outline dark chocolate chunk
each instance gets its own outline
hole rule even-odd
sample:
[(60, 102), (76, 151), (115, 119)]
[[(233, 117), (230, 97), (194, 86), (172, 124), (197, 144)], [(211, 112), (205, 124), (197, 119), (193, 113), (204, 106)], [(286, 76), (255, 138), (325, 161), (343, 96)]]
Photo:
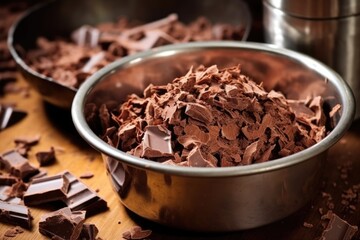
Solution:
[(31, 183), (29, 187), (23, 196), (24, 204), (28, 206), (31, 205), (38, 205), (43, 203), (55, 201), (59, 200), (66, 201), (67, 194), (69, 187), (69, 181), (66, 176), (62, 174), (52, 176), (39, 178), (34, 179)]
[(30, 211), (26, 206), (18, 204), (10, 203), (2, 201), (0, 201), (0, 222), (2, 222), (14, 225), (20, 226), (27, 229), (31, 229), (31, 219)]
[(44, 151), (38, 152), (35, 154), (36, 158), (40, 165), (41, 166), (47, 166), (53, 164), (56, 160), (55, 151), (53, 147), (51, 147), (49, 151)]
[(8, 174), (1, 174), (0, 177), (0, 186), (5, 185), (10, 186), (17, 182), (18, 180), (17, 178)]
[(358, 230), (357, 226), (350, 225), (348, 222), (344, 220), (334, 213), (330, 213), (330, 220), (326, 228), (323, 232), (321, 237), (320, 240), (351, 240), (355, 234)]
[(85, 223), (83, 225), (79, 239), (84, 240), (94, 240), (98, 239), (96, 238), (98, 233), (99, 232), (97, 227), (95, 226), (97, 225)]
[(68, 207), (66, 207), (56, 211), (42, 215), (39, 224), (39, 232), (44, 235), (49, 237), (52, 239), (57, 239), (76, 240), (78, 239), (82, 230), (85, 219), (85, 211), (76, 211), (72, 212)]
[(12, 175), (20, 178), (24, 180), (25, 180), (38, 173), (39, 172), (38, 168), (37, 168), (33, 166), (29, 163), (28, 159), (25, 158), (16, 151), (12, 150), (5, 153), (0, 156), (0, 168), (3, 169)]
[(27, 114), (26, 112), (15, 108), (11, 106), (7, 106), (0, 104), (0, 131), (17, 123), (23, 119)]
[(104, 211), (108, 209), (107, 202), (100, 197), (99, 197), (97, 193), (89, 188), (72, 174), (66, 170), (63, 174), (68, 178), (70, 184), (65, 203), (72, 211), (76, 211), (85, 210), (86, 212), (86, 216), (88, 217), (97, 213)]

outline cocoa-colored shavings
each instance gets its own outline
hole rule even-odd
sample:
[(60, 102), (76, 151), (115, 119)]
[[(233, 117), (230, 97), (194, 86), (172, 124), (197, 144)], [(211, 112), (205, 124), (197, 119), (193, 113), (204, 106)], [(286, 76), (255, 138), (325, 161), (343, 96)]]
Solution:
[[(102, 135), (103, 139), (113, 146), (136, 156), (172, 165), (199, 167), (221, 167), (245, 165), (267, 161), (287, 156), (305, 149), (320, 141), (329, 131), (325, 128), (326, 121), (323, 109), (323, 100), (319, 97), (310, 97), (305, 100), (288, 100), (282, 93), (273, 91), (267, 92), (261, 84), (257, 84), (248, 77), (242, 74), (239, 66), (220, 69), (215, 65), (209, 67), (201, 66), (196, 69), (191, 68), (184, 76), (176, 78), (170, 84), (159, 86), (149, 85), (143, 92), (144, 98), (133, 94), (128, 96), (127, 100), (113, 112), (107, 108), (104, 103), (98, 110), (100, 122), (103, 127)], [(90, 106), (94, 112), (94, 105)]]
[(161, 19), (142, 24), (138, 21), (131, 20), (121, 16), (118, 21), (110, 22), (102, 22), (95, 26), (85, 25), (81, 26), (73, 31), (67, 38), (55, 38), (55, 40), (50, 40), (42, 36), (38, 37), (37, 42), (37, 47), (27, 52), (26, 57), (26, 61), (34, 70), (43, 75), (52, 78), (56, 81), (64, 85), (77, 88), (93, 73), (108, 64), (122, 57), (163, 45), (185, 42), (217, 40), (242, 40), (244, 35), (245, 26), (241, 24), (233, 25), (221, 23), (213, 23), (208, 19), (201, 16), (187, 24), (180, 21), (178, 15), (173, 13)]

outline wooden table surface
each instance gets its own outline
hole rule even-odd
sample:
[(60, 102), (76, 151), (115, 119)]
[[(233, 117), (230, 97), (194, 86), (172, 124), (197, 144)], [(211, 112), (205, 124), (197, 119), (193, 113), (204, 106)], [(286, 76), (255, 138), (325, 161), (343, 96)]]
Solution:
[[(140, 218), (126, 210), (113, 190), (107, 177), (100, 154), (87, 145), (78, 134), (72, 124), (70, 112), (66, 110), (62, 110), (43, 102), (39, 94), (30, 88), (29, 96), (25, 97), (21, 94), (8, 94), (0, 99), (0, 103), (16, 103), (18, 108), (28, 112), (26, 118), (14, 125), (0, 132), (0, 153), (15, 147), (14, 138), (21, 136), (33, 136), (40, 134), (41, 138), (39, 144), (33, 147), (29, 153), (29, 161), (38, 166), (35, 156), (36, 151), (49, 150), (52, 145), (56, 149), (57, 163), (45, 168), (50, 176), (64, 170), (68, 170), (78, 177), (82, 174), (89, 171), (93, 173), (95, 177), (81, 180), (93, 190), (99, 189), (99, 195), (108, 202), (109, 210), (88, 218), (86, 222), (95, 224), (99, 230), (98, 236), (104, 239), (122, 239), (122, 233), (134, 225), (139, 225), (144, 229), (154, 230), (149, 239), (278, 239), (316, 239), (320, 237), (324, 227), (324, 220), (321, 220), (320, 207), (325, 213), (329, 208), (329, 202), (323, 192), (330, 193), (332, 197), (331, 201), (334, 205), (334, 212), (353, 225), (359, 225), (360, 219), (360, 211), (350, 211), (341, 202), (341, 193), (352, 186), (360, 183), (360, 128), (360, 123), (356, 121), (346, 135), (334, 146), (330, 149), (325, 173), (323, 179), (323, 185), (313, 201), (296, 213), (285, 219), (267, 226), (251, 230), (226, 233), (196, 233), (166, 228)], [(13, 239), (47, 239), (38, 232), (38, 222), (41, 215), (50, 210), (39, 207), (30, 207), (33, 218), (33, 227), (31, 231), (27, 230)], [(0, 237), (12, 226), (0, 223)], [(19, 75), (17, 86), (27, 86), (27, 82)], [(352, 204), (358, 209), (360, 209), (359, 196)], [(304, 222), (311, 224), (314, 227), (305, 227)], [(354, 239), (360, 238), (360, 234), (358, 232)]]

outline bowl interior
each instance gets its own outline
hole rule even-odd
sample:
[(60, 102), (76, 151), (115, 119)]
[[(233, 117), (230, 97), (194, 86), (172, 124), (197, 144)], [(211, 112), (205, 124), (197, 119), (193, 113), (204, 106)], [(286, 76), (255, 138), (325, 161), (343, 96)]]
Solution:
[[(168, 83), (177, 77), (184, 75), (190, 68), (202, 65), (209, 66), (215, 64), (220, 68), (232, 66), (240, 64), (243, 73), (249, 76), (259, 83), (263, 83), (265, 89), (269, 90), (273, 89), (284, 93), (289, 99), (305, 99), (309, 96), (322, 96), (325, 101), (325, 111), (330, 111), (332, 107), (339, 103), (342, 107), (341, 111), (334, 117), (336, 126), (328, 136), (317, 144), (298, 153), (273, 161), (241, 167), (245, 171), (260, 171), (275, 167), (281, 167), (308, 159), (325, 151), (340, 138), (351, 124), (354, 112), (354, 101), (350, 90), (346, 83), (331, 69), (319, 62), (305, 55), (288, 50), (277, 48), (271, 45), (243, 42), (210, 42), (206, 43), (199, 43), (181, 44), (162, 47), (134, 56), (127, 57), (104, 68), (92, 76), (79, 90), (75, 98), (72, 111), (75, 125), (82, 136), (94, 147), (104, 153), (133, 165), (142, 166), (150, 166), (156, 168), (168, 168), (168, 166), (129, 156), (121, 151), (112, 149), (98, 137), (99, 133), (97, 126), (86, 122), (86, 120), (92, 112), (85, 111), (87, 104), (95, 104), (98, 108), (102, 104), (119, 104), (124, 101), (129, 94), (135, 93), (141, 95), (144, 89), (151, 83), (155, 85)], [(232, 171), (230, 170), (215, 170), (219, 171)]]
[[(29, 10), (13, 27), (9, 33), (9, 46), (12, 54), (26, 78), (40, 93), (48, 102), (61, 107), (70, 108), (72, 100), (77, 89), (62, 85), (55, 81), (51, 78), (45, 77), (30, 69), (22, 57), (20, 49), (25, 52), (36, 47), (36, 40), (39, 36), (43, 36), (52, 39), (60, 36), (67, 37), (72, 31), (85, 24), (94, 25), (101, 22), (114, 21), (121, 16), (125, 16), (130, 19), (146, 22), (152, 21), (163, 18), (172, 13), (177, 13), (181, 21), (186, 22), (190, 22), (200, 16), (205, 16), (213, 22), (221, 22), (244, 26), (245, 30), (244, 41), (249, 33), (251, 25), (251, 19), (250, 12), (247, 6), (243, 1), (233, 0), (225, 0), (220, 2), (215, 0), (202, 1), (198, 0), (171, 1), (163, 0), (152, 0), (148, 1), (134, 0), (121, 0), (117, 1), (111, 0), (79, 0), (75, 1), (67, 0), (54, 0), (39, 5)], [(55, 88), (51, 95), (47, 93), (46, 88)]]

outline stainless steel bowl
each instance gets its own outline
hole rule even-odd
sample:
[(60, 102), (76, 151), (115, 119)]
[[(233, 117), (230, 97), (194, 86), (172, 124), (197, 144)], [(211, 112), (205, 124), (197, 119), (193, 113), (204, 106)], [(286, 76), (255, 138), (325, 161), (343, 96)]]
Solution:
[(224, 1), (210, 0), (205, 1), (199, 0), (183, 0), (179, 1), (157, 0), (150, 0), (146, 1), (138, 0), (54, 0), (50, 0), (40, 4), (28, 10), (12, 27), (9, 31), (8, 40), (9, 49), (19, 68), (25, 79), (40, 93), (44, 100), (56, 106), (64, 108), (70, 109), (73, 98), (77, 90), (76, 88), (63, 85), (54, 79), (40, 74), (29, 67), (23, 57), (21, 49), (25, 52), (36, 47), (36, 39), (42, 35), (50, 39), (57, 37), (68, 37), (72, 31), (85, 24), (93, 25), (103, 22), (116, 20), (121, 16), (125, 16), (130, 19), (146, 22), (153, 21), (164, 17), (172, 13), (177, 13), (180, 21), (189, 22), (194, 20), (200, 16), (205, 16), (214, 23), (219, 22), (227, 23), (237, 25), (243, 25), (245, 29), (243, 40), (246, 40), (251, 28), (251, 16), (247, 4), (241, 0), (222, 0)]
[[(194, 43), (166, 46), (122, 59), (97, 72), (79, 88), (72, 105), (72, 118), (75, 126), (82, 137), (102, 154), (111, 183), (125, 206), (140, 216), (169, 226), (196, 231), (225, 231), (247, 229), (261, 226), (283, 218), (293, 213), (306, 204), (319, 189), (318, 188), (328, 149), (341, 138), (351, 124), (354, 114), (354, 98), (347, 84), (333, 70), (316, 60), (300, 53), (265, 44), (245, 42), (209, 42), (207, 43)], [(190, 66), (215, 64), (222, 67), (241, 64), (243, 72), (258, 81), (264, 83), (265, 88), (280, 90), (292, 99), (305, 98), (308, 94), (321, 95), (326, 101), (326, 106), (330, 108), (339, 102), (342, 107), (336, 120), (337, 124), (327, 137), (317, 144), (298, 153), (276, 160), (245, 166), (221, 168), (205, 168), (170, 166), (135, 157), (112, 147), (98, 137), (96, 132), (92, 131), (86, 120), (85, 107), (88, 103), (100, 104), (109, 101), (122, 102), (129, 93), (140, 93), (149, 83), (162, 84), (172, 81), (175, 77), (183, 75)]]

